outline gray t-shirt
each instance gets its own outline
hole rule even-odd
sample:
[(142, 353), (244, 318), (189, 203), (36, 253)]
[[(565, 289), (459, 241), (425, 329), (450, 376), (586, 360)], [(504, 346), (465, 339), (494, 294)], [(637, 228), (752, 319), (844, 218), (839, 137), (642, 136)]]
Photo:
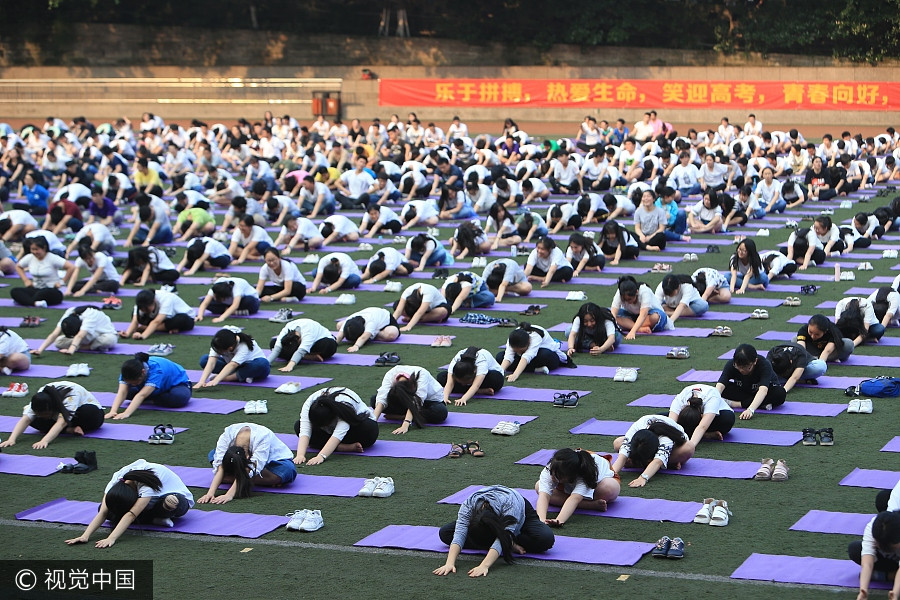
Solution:
[(634, 222), (636, 226), (640, 226), (641, 232), (645, 235), (651, 235), (656, 232), (659, 227), (667, 225), (667, 214), (661, 208), (654, 206), (651, 211), (647, 211), (642, 207), (637, 208), (634, 213)]

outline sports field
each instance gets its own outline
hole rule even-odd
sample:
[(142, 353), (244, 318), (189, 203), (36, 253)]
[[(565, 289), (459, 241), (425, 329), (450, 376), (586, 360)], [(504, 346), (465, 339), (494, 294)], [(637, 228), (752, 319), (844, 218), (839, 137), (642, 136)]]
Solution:
[[(794, 316), (834, 312), (816, 305), (841, 299), (853, 287), (876, 288), (873, 278), (896, 277), (896, 260), (872, 258), (873, 271), (857, 271), (855, 281), (778, 281), (776, 287), (791, 286), (791, 291), (754, 292), (750, 298), (780, 299), (799, 295), (799, 286), (811, 283), (821, 286), (814, 296), (802, 296), (801, 307), (769, 306), (769, 320), (728, 320), (734, 337), (642, 336), (627, 346), (689, 346), (691, 358), (672, 361), (660, 356), (615, 353), (597, 358), (578, 355), (578, 366), (640, 367), (640, 376), (633, 384), (582, 375), (563, 369), (556, 375), (524, 375), (515, 386), (562, 391), (590, 390), (573, 411), (551, 407), (552, 391), (539, 401), (477, 399), (450, 412), (537, 416), (514, 437), (492, 436), (488, 429), (437, 427), (409, 431), (403, 441), (446, 443), (479, 440), (487, 456), (432, 460), (336, 455), (320, 466), (299, 467), (301, 473), (361, 478), (391, 476), (397, 492), (388, 499), (320, 496), (312, 485), (302, 494), (257, 493), (221, 506), (199, 505), (193, 510), (280, 515), (304, 508), (322, 510), (326, 527), (309, 534), (279, 528), (256, 539), (131, 531), (109, 550), (64, 544), (84, 527), (16, 520), (16, 513), (59, 498), (98, 502), (111, 473), (138, 458), (173, 465), (206, 467), (206, 455), (225, 426), (249, 419), (280, 433), (290, 432), (310, 388), (294, 396), (276, 395), (266, 383), (201, 389), (195, 396), (236, 400), (268, 399), (268, 414), (248, 416), (140, 410), (127, 423), (154, 426), (161, 422), (188, 429), (171, 446), (61, 436), (43, 451), (30, 449), (37, 436), (27, 435), (1, 455), (32, 454), (68, 458), (83, 449), (96, 450), (100, 469), (87, 475), (54, 474), (46, 477), (0, 474), (1, 559), (153, 559), (156, 598), (394, 598), (508, 597), (645, 596), (675, 598), (811, 598), (856, 595), (853, 589), (730, 579), (730, 575), (753, 553), (845, 559), (847, 543), (859, 537), (788, 530), (810, 510), (873, 513), (876, 489), (838, 485), (855, 468), (898, 470), (897, 454), (878, 451), (896, 435), (900, 412), (896, 399), (875, 399), (874, 414), (813, 417), (759, 413), (750, 421), (738, 421), (737, 428), (795, 431), (807, 427), (835, 429), (835, 446), (776, 446), (705, 442), (695, 457), (757, 462), (767, 457), (786, 459), (791, 477), (785, 483), (661, 474), (641, 489), (626, 486), (636, 473), (624, 473), (622, 495), (701, 503), (706, 496), (727, 500), (734, 514), (727, 528), (661, 521), (650, 511), (639, 519), (574, 516), (557, 535), (653, 543), (662, 535), (682, 537), (688, 544), (683, 561), (655, 560), (647, 553), (632, 568), (521, 559), (514, 567), (498, 563), (484, 580), (470, 580), (464, 573), (479, 559), (462, 557), (457, 574), (440, 579), (430, 573), (445, 561), (442, 553), (354, 547), (355, 542), (390, 525), (439, 526), (455, 517), (457, 507), (436, 502), (471, 485), (501, 484), (518, 488), (533, 488), (542, 467), (515, 464), (537, 450), (571, 446), (611, 452), (613, 436), (571, 434), (569, 430), (590, 419), (629, 421), (663, 409), (626, 406), (646, 394), (677, 394), (685, 384), (675, 379), (690, 369), (719, 371), (725, 362), (717, 357), (746, 341), (766, 350), (775, 342), (754, 339), (767, 332), (795, 332), (799, 325), (786, 322)], [(510, 329), (420, 326), (413, 333), (455, 336), (452, 349), (405, 344), (368, 344), (360, 353), (374, 359), (385, 350), (398, 351), (402, 364), (423, 365), (434, 372), (469, 344), (494, 349), (505, 342)], [(376, 366), (342, 366), (325, 364), (300, 365), (293, 373), (296, 378), (319, 377), (352, 388), (365, 398), (374, 393), (385, 370)], [(883, 367), (830, 365), (828, 375), (859, 378), (896, 373), (900, 358), (896, 329), (888, 329), (884, 343), (857, 349), (858, 355), (887, 357)], [(516, 305), (547, 304), (538, 316), (524, 318), (513, 312), (484, 311), (493, 316), (518, 318), (547, 328), (571, 320), (580, 303), (533, 297), (503, 299)], [(387, 304), (396, 294), (357, 290), (355, 307), (303, 303), (288, 306), (326, 325), (362, 307)], [(74, 362), (88, 361), (94, 371), (78, 382), (95, 392), (113, 392), (125, 354), (77, 354)], [(690, 247), (700, 247), (699, 262), (682, 265), (678, 242), (661, 262), (672, 262), (676, 273), (688, 273), (704, 265), (726, 271), (732, 246), (723, 245), (721, 254), (702, 253), (712, 236), (696, 236)], [(208, 350), (210, 335), (181, 335), (152, 339), (177, 345), (170, 358), (193, 370)], [(28, 339), (43, 339), (55, 325), (62, 310), (4, 307), (4, 317), (35, 315), (47, 319), (39, 328), (16, 330)], [(819, 388), (797, 387), (787, 401), (847, 405), (843, 390)], [(589, 300), (608, 307), (615, 291), (611, 285), (583, 285), (577, 282), (547, 287), (554, 291), (585, 290)], [(281, 326), (255, 317), (234, 321), (265, 346)], [(888, 195), (834, 214), (837, 223), (890, 202)], [(638, 279), (654, 288), (663, 275), (646, 272), (653, 263), (631, 261)], [(773, 220), (770, 237), (757, 240), (762, 249), (785, 242), (789, 232)], [(178, 284), (179, 294), (195, 307), (207, 286)], [(0, 415), (17, 418), (26, 400), (2, 398)], [(49, 350), (34, 365), (68, 365), (73, 359)], [(712, 310), (749, 315), (755, 306), (715, 305)], [(126, 322), (134, 302), (129, 296), (112, 320)], [(26, 381), (33, 390), (50, 379), (12, 376), (2, 382)], [(715, 327), (718, 320), (683, 321), (678, 327)], [(805, 273), (833, 275), (833, 261)], [(877, 243), (898, 248), (900, 236), (895, 232)], [(381, 423), (380, 440), (391, 440), (394, 425)], [(370, 256), (349, 243), (346, 250), (356, 259)], [(809, 203), (787, 219), (818, 209)], [(874, 591), (872, 597), (888, 597), (885, 591)], [(205, 491), (193, 487), (195, 499)], [(252, 284), (256, 275), (242, 273)]]

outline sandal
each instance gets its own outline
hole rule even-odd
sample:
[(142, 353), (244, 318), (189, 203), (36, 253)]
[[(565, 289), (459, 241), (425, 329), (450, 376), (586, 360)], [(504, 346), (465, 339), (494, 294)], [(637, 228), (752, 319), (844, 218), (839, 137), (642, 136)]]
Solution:
[(460, 458), (463, 454), (467, 453), (467, 444), (452, 444), (448, 457), (453, 458)]
[(805, 285), (801, 287), (801, 295), (814, 295), (818, 291), (819, 287), (815, 285)]
[(760, 467), (754, 476), (754, 480), (761, 481), (767, 481), (773, 479), (775, 464), (772, 458), (767, 459), (763, 459)]
[(703, 504), (694, 517), (692, 522), (699, 524), (709, 524), (712, 517), (713, 510), (717, 502), (717, 500), (713, 498), (705, 498)]
[(721, 253), (720, 249), (717, 245), (711, 244), (706, 247), (706, 252), (709, 253)]
[(734, 334), (730, 327), (726, 326), (717, 326), (710, 335), (717, 337), (730, 337)]
[(509, 328), (513, 328), (518, 327), (518, 321), (513, 318), (501, 318), (498, 323), (499, 327)]
[(154, 433), (148, 437), (148, 443), (150, 444), (157, 445), (161, 443), (160, 441), (161, 437), (165, 434), (165, 424), (160, 424), (154, 427)]
[(802, 444), (805, 446), (813, 446), (817, 445), (817, 430), (813, 428), (804, 428), (802, 431)]
[(818, 431), (819, 441), (819, 445), (824, 446), (834, 446), (834, 437), (832, 428), (825, 428)]
[(553, 407), (565, 407), (565, 402), (568, 398), (569, 394), (564, 392), (556, 392), (553, 396), (553, 404), (552, 402)]
[(538, 305), (529, 305), (527, 309), (519, 313), (520, 315), (529, 316), (533, 316), (541, 314), (541, 307)]
[(690, 353), (688, 347), (680, 347), (676, 349), (676, 354), (674, 358), (679, 359), (686, 359), (690, 358)]
[(727, 526), (729, 523), (729, 518), (732, 514), (728, 507), (727, 501), (722, 500), (716, 500), (709, 523), (712, 526)]
[(38, 316), (27, 316), (23, 318), (23, 319), (19, 326), (19, 327), (24, 328), (32, 328), (40, 326), (41, 320)]
[(159, 435), (157, 443), (164, 445), (170, 445), (174, 443), (175, 439), (175, 428), (170, 424), (168, 424), (163, 427), (163, 426), (157, 426), (157, 428), (162, 427), (162, 431)]
[(783, 459), (779, 459), (776, 464), (773, 471), (771, 478), (772, 481), (782, 482), (788, 480), (788, 475), (789, 469)]
[(399, 364), (400, 360), (398, 353), (394, 352), (382, 352), (375, 360), (375, 366), (391, 366)]
[(481, 448), (479, 442), (475, 441), (468, 441), (466, 446), (468, 453), (477, 458), (484, 457), (485, 455), (484, 451)]

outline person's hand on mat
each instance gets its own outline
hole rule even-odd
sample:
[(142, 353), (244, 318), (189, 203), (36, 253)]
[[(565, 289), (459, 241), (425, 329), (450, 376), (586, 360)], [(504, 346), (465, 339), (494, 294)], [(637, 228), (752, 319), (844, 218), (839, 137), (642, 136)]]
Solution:
[(468, 575), (473, 578), (483, 576), (487, 576), (489, 572), (489, 568), (479, 565), (469, 570)]
[(572, 357), (575, 353), (575, 349), (573, 348), (568, 348), (566, 352), (566, 354), (568, 357)]
[(65, 354), (72, 355), (75, 353), (75, 349), (72, 346), (65, 348), (59, 350), (60, 353)]
[(219, 316), (212, 319), (213, 324), (214, 323), (218, 323), (222, 322), (226, 320), (226, 317), (224, 316)]
[(735, 290), (734, 293), (736, 295), (742, 295), (744, 294), (746, 290), (742, 288), (741, 289)]
[(798, 267), (798, 270), (804, 271), (807, 270), (808, 266), (808, 265), (804, 263)]
[(195, 322), (200, 322), (202, 321), (204, 317), (202, 314), (198, 314), (194, 319), (195, 319)]
[(296, 456), (293, 460), (294, 464), (299, 465), (300, 465), (306, 462), (306, 460), (305, 456)]
[(739, 418), (742, 420), (747, 420), (752, 419), (754, 415), (754, 411), (750, 410), (751, 409), (746, 409), (740, 414)]
[(331, 291), (328, 287), (324, 287), (317, 292), (320, 294), (326, 294), (330, 292)]
[(207, 493), (202, 496), (198, 499), (197, 498), (196, 503), (200, 504), (209, 503), (211, 502), (215, 495)]
[(550, 527), (555, 528), (560, 528), (565, 524), (561, 522), (557, 519), (545, 519), (545, 523)]
[(636, 339), (636, 334), (633, 332), (629, 332), (625, 337), (626, 340), (632, 340)]
[(235, 259), (232, 264), (235, 265), (239, 265), (243, 263), (245, 261), (241, 258), (237, 258), (239, 259)]
[(353, 353), (357, 352), (360, 348), (356, 345), (355, 344), (349, 347), (348, 348), (348, 353)]
[(602, 354), (602, 351), (601, 346), (594, 345), (596, 346), (592, 346), (589, 353), (593, 356), (598, 356)]
[(260, 299), (264, 302), (271, 302), (272, 300), (272, 296), (270, 295), (266, 295), (268, 296), (264, 296)]
[(49, 445), (48, 442), (41, 440), (42, 441), (35, 442), (32, 446), (33, 449), (36, 450), (46, 449)]
[(0, 448), (10, 447), (15, 445), (16, 442), (13, 440), (9, 440), (8, 438), (8, 440), (1, 442), (0, 443)]
[(90, 539), (86, 536), (83, 535), (76, 538), (66, 539), (65, 542), (68, 545), (74, 545), (78, 544), (87, 543)]
[(456, 569), (455, 565), (448, 565), (446, 564), (434, 570), (433, 569), (433, 574), (440, 576), (445, 576), (449, 574), (456, 573)]
[(129, 418), (130, 415), (126, 412), (118, 413), (110, 417), (114, 420), (123, 420)]
[(318, 455), (313, 457), (306, 461), (306, 465), (308, 466), (312, 466), (321, 464), (325, 461)]
[[(465, 406), (467, 405), (467, 401), (463, 398), (459, 398), (454, 401), (455, 406)], [(449, 405), (449, 400), (447, 402)]]
[(644, 487), (647, 482), (643, 477), (639, 476), (633, 480), (629, 483), (629, 487), (635, 488), (638, 487)]
[(609, 264), (613, 266), (615, 266), (619, 264), (619, 261), (617, 260), (611, 260)]
[(32, 356), (39, 357), (43, 354), (42, 353), (41, 351), (36, 349), (33, 349), (29, 351)]
[(112, 419), (116, 417), (117, 415), (117, 413), (109, 412), (104, 415), (104, 419)]
[(110, 538), (106, 538), (96, 542), (95, 548), (107, 548), (111, 547), (115, 544), (115, 540)]
[(513, 374), (507, 376), (507, 381), (510, 383), (512, 383), (516, 381), (519, 375)]
[(408, 423), (404, 422), (403, 424), (394, 430), (392, 432), (393, 435), (403, 435), (407, 433), (409, 429), (409, 427)]
[(412, 328), (411, 326), (407, 324), (399, 329), (402, 332), (408, 332), (412, 330)]
[(228, 494), (223, 495), (214, 497), (209, 501), (213, 504), (224, 504), (230, 502), (234, 497)]
[(547, 287), (550, 283), (551, 282), (545, 279), (546, 280), (542, 280), (541, 285), (540, 287), (543, 288)]
[(143, 333), (139, 332), (135, 332), (132, 336), (132, 338), (138, 340), (147, 338), (146, 337)]

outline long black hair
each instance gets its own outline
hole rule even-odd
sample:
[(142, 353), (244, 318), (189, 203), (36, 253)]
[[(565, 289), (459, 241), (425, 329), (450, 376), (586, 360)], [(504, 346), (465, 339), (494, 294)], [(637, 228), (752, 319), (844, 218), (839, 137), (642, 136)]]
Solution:
[(693, 394), (684, 408), (679, 412), (677, 420), (678, 424), (683, 428), (688, 436), (692, 436), (696, 428), (699, 424), (703, 415), (703, 404), (701, 398)]
[(455, 281), (448, 283), (444, 289), (444, 294), (447, 301), (451, 304), (455, 302), (458, 297), (462, 292), (462, 287), (464, 283), (467, 283), (474, 287), (474, 279), (471, 273), (462, 272), (455, 276)]
[(31, 402), (32, 411), (36, 413), (43, 413), (52, 412), (54, 416), (61, 415), (66, 422), (70, 421), (72, 416), (69, 410), (64, 406), (64, 401), (72, 392), (72, 388), (67, 386), (61, 387), (57, 387), (51, 384), (47, 384), (39, 391), (33, 395)]
[(118, 482), (114, 484), (106, 494), (105, 500), (108, 511), (108, 518), (114, 526), (133, 508), (139, 497), (138, 491), (124, 481), (133, 481), (139, 484), (149, 487), (158, 492), (162, 489), (163, 485), (161, 481), (153, 471), (148, 469), (138, 469), (126, 472)]
[(563, 448), (556, 451), (546, 467), (550, 474), (559, 484), (574, 484), (577, 478), (581, 478), (588, 489), (595, 489), (598, 483), (599, 472), (595, 461), (591, 452), (579, 449)]
[(228, 448), (224, 454), (221, 465), (224, 474), (229, 475), (234, 478), (236, 489), (235, 497), (240, 498), (246, 498), (251, 496), (252, 482), (248, 472), (250, 466), (250, 460), (244, 448), (234, 445)]
[(211, 344), (212, 349), (219, 353), (230, 351), (240, 343), (247, 345), (248, 349), (252, 349), (254, 345), (254, 339), (248, 334), (242, 331), (236, 332), (228, 328), (223, 328), (217, 332), (213, 337)]
[(596, 254), (597, 250), (595, 243), (579, 232), (576, 232), (571, 234), (568, 241), (569, 245), (574, 244), (582, 247), (582, 251), (592, 258)]
[(596, 331), (599, 333), (604, 331), (604, 322), (612, 322), (616, 330), (620, 330), (619, 325), (609, 309), (588, 301), (580, 307), (576, 315), (579, 321), (579, 330), (576, 336), (575, 347), (581, 349), (583, 340), (586, 333), (584, 323), (585, 316), (590, 315), (594, 318)]
[(547, 332), (544, 329), (536, 326), (532, 326), (529, 322), (520, 322), (517, 328), (512, 331), (508, 338), (508, 343), (509, 347), (515, 350), (517, 348), (528, 348), (530, 340), (530, 334), (534, 333), (541, 337)]
[(514, 564), (513, 551), (513, 534), (506, 528), (516, 523), (516, 519), (510, 515), (499, 516), (486, 500), (476, 503), (469, 517), (469, 526), (466, 538), (478, 547), (490, 547), (495, 540), (500, 541), (503, 560), (509, 564)]
[(865, 336), (867, 332), (863, 311), (860, 306), (859, 299), (854, 298), (847, 303), (837, 320), (836, 325), (841, 332), (842, 336), (853, 339), (859, 336)]
[(344, 338), (348, 340), (351, 344), (356, 342), (365, 330), (365, 326), (366, 322), (363, 316), (357, 315), (346, 320), (343, 325), (343, 330)]
[(369, 276), (374, 276), (379, 274), (386, 270), (386, 266), (385, 255), (384, 251), (378, 251), (372, 261), (368, 265)]
[[(662, 287), (663, 293), (667, 296), (671, 296), (677, 293), (682, 284), (689, 284), (699, 290), (699, 288), (696, 283), (690, 275), (682, 274), (672, 274), (670, 273), (665, 276), (662, 281)], [(702, 290), (705, 291), (705, 286)]]
[(127, 383), (134, 381), (138, 381), (142, 379), (145, 366), (149, 360), (149, 355), (142, 352), (134, 353), (134, 357), (125, 361), (122, 366), (120, 373), (123, 381)]
[(434, 242), (438, 248), (441, 244), (435, 238), (425, 233), (419, 233), (411, 239), (410, 246), (411, 250), (418, 253), (424, 253), (426, 249), (429, 240)]
[(330, 285), (338, 281), (341, 274), (341, 268), (339, 259), (336, 257), (332, 257), (327, 265), (322, 270), (322, 276), (321, 280), (325, 283)]
[(659, 448), (659, 437), (664, 436), (672, 440), (675, 448), (683, 445), (688, 439), (680, 430), (662, 421), (653, 421), (647, 428), (636, 432), (632, 437), (630, 444), (631, 448), (629, 458), (634, 465), (641, 468), (646, 468), (653, 460)]
[[(410, 318), (418, 311), (422, 304), (423, 300), (423, 293), (420, 286), (418, 287), (406, 297), (403, 312), (405, 316)], [(345, 327), (345, 336), (346, 334), (346, 325)]]
[(470, 346), (462, 353), (452, 370), (452, 374), (453, 378), (464, 385), (471, 385), (476, 376), (476, 360), (480, 348), (476, 346)]
[(60, 328), (63, 335), (68, 338), (74, 338), (82, 328), (82, 314), (91, 309), (98, 310), (97, 307), (90, 305), (84, 305), (76, 308), (60, 322)]
[(489, 289), (498, 289), (503, 280), (507, 270), (507, 264), (503, 262), (497, 262), (493, 263), (491, 270), (485, 281)]
[(338, 401), (338, 397), (343, 396), (353, 399), (351, 395), (347, 393), (347, 389), (342, 387), (325, 389), (310, 405), (308, 415), (310, 423), (315, 427), (326, 427), (331, 425), (337, 418), (350, 424), (360, 423), (369, 418), (367, 414), (360, 414), (351, 406), (344, 402)]
[(738, 249), (743, 245), (747, 252), (747, 259), (750, 266), (750, 274), (757, 277), (762, 269), (762, 263), (754, 240), (748, 238), (741, 241), (738, 245), (730, 260), (729, 267), (738, 271), (739, 262)]
[(190, 243), (186, 251), (185, 257), (189, 265), (191, 265), (201, 258), (205, 251), (206, 244), (206, 240), (202, 238), (197, 238)]
[(213, 284), (211, 288), (214, 298), (218, 302), (222, 302), (229, 298), (233, 298), (234, 292), (234, 281), (220, 281)]
[(466, 249), (470, 255), (481, 253), (477, 239), (485, 234), (479, 225), (465, 220), (457, 229), (455, 238), (458, 245)]
[(882, 321), (884, 318), (890, 305), (888, 298), (890, 294), (897, 291), (888, 286), (882, 286), (877, 289), (874, 300), (871, 304), (878, 320)]
[(417, 394), (419, 378), (419, 373), (417, 372), (404, 379), (400, 379), (394, 382), (387, 394), (388, 401), (401, 405), (412, 413), (413, 421), (416, 426), (420, 428), (424, 427), (424, 422), (422, 418), (420, 409), (421, 401)]

